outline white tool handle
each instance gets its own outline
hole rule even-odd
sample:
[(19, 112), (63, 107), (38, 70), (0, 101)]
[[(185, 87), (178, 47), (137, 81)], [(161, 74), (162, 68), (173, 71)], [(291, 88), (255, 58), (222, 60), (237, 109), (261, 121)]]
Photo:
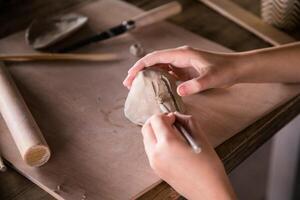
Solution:
[(149, 25), (163, 20), (177, 14), (181, 12), (182, 8), (182, 7), (178, 2), (174, 1), (163, 5), (159, 7), (155, 8), (133, 18), (132, 19), (134, 22), (135, 20), (136, 27), (140, 27)]

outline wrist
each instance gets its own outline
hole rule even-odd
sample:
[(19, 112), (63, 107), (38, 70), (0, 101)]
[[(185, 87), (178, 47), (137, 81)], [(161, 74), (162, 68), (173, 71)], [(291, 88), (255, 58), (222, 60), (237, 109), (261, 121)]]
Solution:
[(258, 61), (259, 54), (255, 52), (247, 52), (243, 53), (239, 53), (235, 55), (235, 62), (237, 78), (236, 82), (239, 83), (246, 83), (255, 82), (256, 76), (257, 76), (256, 72), (260, 65)]

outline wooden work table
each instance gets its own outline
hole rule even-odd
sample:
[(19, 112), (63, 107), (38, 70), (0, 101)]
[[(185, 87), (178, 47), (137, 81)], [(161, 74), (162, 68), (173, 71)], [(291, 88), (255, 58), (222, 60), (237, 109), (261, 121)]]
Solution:
[[(223, 45), (235, 51), (242, 51), (266, 47), (270, 46), (269, 45), (241, 28), (233, 23), (214, 12), (197, 1), (191, 0), (180, 0), (184, 8), (183, 12), (180, 15), (173, 17), (170, 21), (186, 29)], [(223, 162), (228, 173), (231, 171), (263, 144), (268, 140), (280, 129), (292, 120), (300, 111), (300, 97), (299, 95), (257, 121), (219, 146), (216, 149)], [(0, 39), (25, 28), (30, 22), (35, 17), (49, 14), (72, 6), (80, 3), (92, 1), (76, 0), (52, 1), (48, 0), (41, 1), (35, 0), (31, 0), (31, 3), (15, 0), (8, 3), (3, 3), (0, 7), (0, 22), (1, 26), (0, 33)], [(30, 197), (30, 199), (53, 199), (52, 197), (12, 169), (10, 167), (7, 173), (0, 174), (0, 199), (26, 199)], [(152, 190), (146, 193), (142, 198), (147, 199), (165, 199), (168, 197), (180, 197), (170, 186), (163, 182)], [(131, 0), (126, 1), (146, 10), (162, 4), (169, 0), (157, 0), (153, 1), (147, 0), (143, 1)], [(259, 0), (246, 0), (242, 2), (235, 0), (235, 2), (246, 8), (255, 14), (259, 14)], [(298, 33), (290, 33), (297, 38), (300, 34)]]

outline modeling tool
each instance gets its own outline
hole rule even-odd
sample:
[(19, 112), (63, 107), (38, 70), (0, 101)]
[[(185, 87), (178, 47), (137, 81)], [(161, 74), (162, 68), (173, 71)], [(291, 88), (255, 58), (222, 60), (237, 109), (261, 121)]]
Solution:
[[(198, 154), (199, 153), (201, 152), (201, 148), (200, 146), (195, 140), (192, 136), (186, 129), (179, 121), (175, 120), (174, 124), (175, 128), (179, 131), (188, 143), (192, 148), (194, 152)], [(164, 105), (163, 101), (160, 101), (159, 104), (161, 111), (165, 113), (169, 113), (170, 112), (168, 108)]]
[(58, 50), (58, 52), (67, 52), (72, 51), (87, 45), (114, 37), (123, 34), (136, 28), (138, 28), (146, 26), (163, 20), (168, 18), (181, 12), (182, 7), (179, 3), (175, 1), (176, 2), (171, 2), (143, 13), (131, 19), (122, 22), (121, 24), (111, 28), (110, 29), (89, 37), (75, 43), (62, 49)]
[(78, 54), (80, 53), (73, 54), (47, 53), (43, 53), (39, 54), (15, 54), (1, 55), (0, 53), (0, 61), (11, 61), (15, 62), (34, 61), (39, 61), (43, 60), (50, 61), (57, 61), (61, 60), (68, 61), (66, 60), (73, 61), (89, 61), (93, 62), (98, 61), (111, 61), (120, 59), (120, 56), (117, 55), (112, 53), (104, 53), (84, 54)]

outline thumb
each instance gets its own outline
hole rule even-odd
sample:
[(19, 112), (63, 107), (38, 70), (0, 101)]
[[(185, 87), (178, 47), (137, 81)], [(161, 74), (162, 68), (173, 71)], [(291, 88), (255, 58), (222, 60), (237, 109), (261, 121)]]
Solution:
[(176, 118), (174, 114), (172, 113), (170, 113), (166, 115), (164, 114), (158, 114), (154, 115), (148, 119), (146, 123), (150, 123), (158, 142), (163, 140), (164, 139), (173, 137), (172, 131), (173, 133), (174, 131), (174, 130), (172, 126), (175, 121)]
[(208, 75), (201, 78), (195, 78), (184, 82), (180, 84), (177, 88), (177, 93), (181, 96), (186, 96), (194, 94), (202, 91), (213, 87), (211, 83), (211, 77)]

